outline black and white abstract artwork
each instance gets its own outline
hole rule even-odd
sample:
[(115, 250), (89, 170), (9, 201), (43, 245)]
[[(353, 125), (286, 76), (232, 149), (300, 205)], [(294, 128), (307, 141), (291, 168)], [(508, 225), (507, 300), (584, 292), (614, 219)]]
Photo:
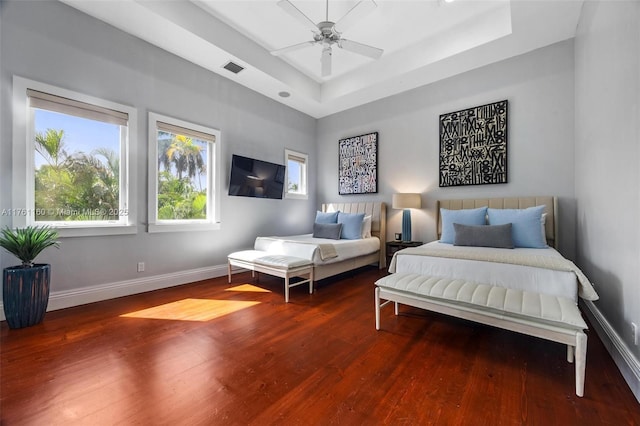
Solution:
[(455, 186), (507, 183), (507, 118), (508, 100), (498, 102), (440, 115), (439, 130), (440, 134), (439, 169), (439, 187)]
[(367, 134), (343, 139), (339, 139), (339, 195), (377, 193), (377, 164), (378, 142), (378, 133), (375, 132)]

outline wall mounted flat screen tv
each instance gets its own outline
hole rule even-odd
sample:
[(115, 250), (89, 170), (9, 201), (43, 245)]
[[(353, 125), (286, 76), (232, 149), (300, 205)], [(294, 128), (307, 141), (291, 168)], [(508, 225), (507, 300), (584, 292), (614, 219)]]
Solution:
[(273, 163), (241, 156), (233, 154), (232, 159), (230, 176), (229, 193), (230, 196), (239, 196), (265, 198), (282, 199), (284, 186), (285, 174), (285, 166)]

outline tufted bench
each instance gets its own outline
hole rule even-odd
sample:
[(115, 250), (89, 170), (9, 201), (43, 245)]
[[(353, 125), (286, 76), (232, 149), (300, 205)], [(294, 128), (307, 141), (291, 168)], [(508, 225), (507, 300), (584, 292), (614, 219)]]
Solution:
[(572, 363), (575, 357), (576, 394), (582, 398), (584, 391), (584, 385), (586, 361), (587, 337), (583, 330), (588, 329), (575, 302), (567, 298), (505, 288), (457, 279), (434, 277), (416, 274), (395, 273), (375, 281), (375, 313), (376, 329), (380, 330), (380, 309), (388, 303), (394, 302), (396, 316), (399, 312), (398, 304), (403, 304), (433, 311), (537, 337), (565, 344), (567, 345), (567, 360)]
[[(236, 267), (251, 270), (253, 275), (256, 272), (260, 272), (285, 279), (285, 302), (288, 303), (289, 299), (289, 288), (308, 283), (309, 285), (309, 293), (313, 294), (313, 263), (307, 259), (284, 255), (276, 255), (270, 254), (264, 251), (254, 250), (245, 250), (232, 253), (228, 255), (228, 277), (229, 283), (231, 283), (232, 267)], [(290, 278), (295, 277), (307, 278), (292, 284), (290, 282)]]

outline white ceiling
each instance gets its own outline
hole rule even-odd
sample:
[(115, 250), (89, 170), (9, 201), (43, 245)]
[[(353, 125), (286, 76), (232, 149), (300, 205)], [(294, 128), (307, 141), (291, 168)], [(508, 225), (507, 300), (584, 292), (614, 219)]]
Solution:
[[(67, 4), (181, 57), (314, 117), (318, 118), (439, 80), (491, 63), (533, 50), (574, 36), (583, 0), (459, 0), (449, 3), (439, 0), (376, 0), (377, 7), (343, 32), (344, 38), (384, 49), (382, 58), (375, 60), (333, 46), (333, 72), (327, 79), (320, 76), (320, 46), (315, 45), (277, 57), (270, 54), (272, 50), (312, 40), (312, 33), (277, 5), (277, 0), (101, 0), (61, 0)], [(289, 0), (315, 23), (326, 19), (326, 0)], [(329, 0), (329, 20), (336, 22), (357, 4), (358, 0)], [(236, 75), (222, 68), (230, 60), (246, 68)], [(286, 98), (278, 96), (281, 91), (292, 95)]]

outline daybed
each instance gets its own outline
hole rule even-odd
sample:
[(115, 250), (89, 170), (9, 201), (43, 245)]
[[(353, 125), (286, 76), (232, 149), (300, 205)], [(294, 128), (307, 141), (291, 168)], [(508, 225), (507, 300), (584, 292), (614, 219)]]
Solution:
[(371, 216), (371, 236), (360, 240), (339, 240), (319, 238), (313, 238), (312, 234), (282, 237), (278, 236), (262, 237), (255, 238), (254, 251), (262, 252), (268, 255), (277, 255), (294, 257), (311, 261), (313, 265), (313, 280), (315, 281), (372, 264), (377, 264), (381, 270), (386, 267), (386, 257), (385, 253), (386, 239), (386, 204), (381, 202), (363, 202), (359, 203), (330, 203), (322, 205), (322, 212), (363, 213), (367, 216)]
[[(576, 395), (583, 396), (586, 355), (586, 325), (577, 307), (578, 296), (588, 300), (596, 300), (598, 296), (586, 277), (573, 263), (564, 258), (553, 248), (557, 243), (557, 200), (553, 197), (524, 197), (441, 201), (437, 202), (437, 222), (438, 238), (442, 238), (443, 222), (441, 207), (448, 214), (455, 210), (474, 209), (484, 206), (494, 209), (515, 209), (522, 213), (524, 209), (544, 205), (544, 221), (540, 223), (538, 236), (543, 247), (545, 238), (549, 248), (500, 248), (455, 245), (437, 242), (399, 251), (395, 254), (390, 266), (391, 275), (378, 281), (375, 291), (376, 303), (376, 328), (380, 329), (380, 308), (390, 301), (395, 303), (397, 315), (399, 303), (415, 306), (566, 344), (568, 348), (567, 358), (571, 363), (576, 357)], [(493, 214), (508, 213), (504, 210), (498, 212)]]

